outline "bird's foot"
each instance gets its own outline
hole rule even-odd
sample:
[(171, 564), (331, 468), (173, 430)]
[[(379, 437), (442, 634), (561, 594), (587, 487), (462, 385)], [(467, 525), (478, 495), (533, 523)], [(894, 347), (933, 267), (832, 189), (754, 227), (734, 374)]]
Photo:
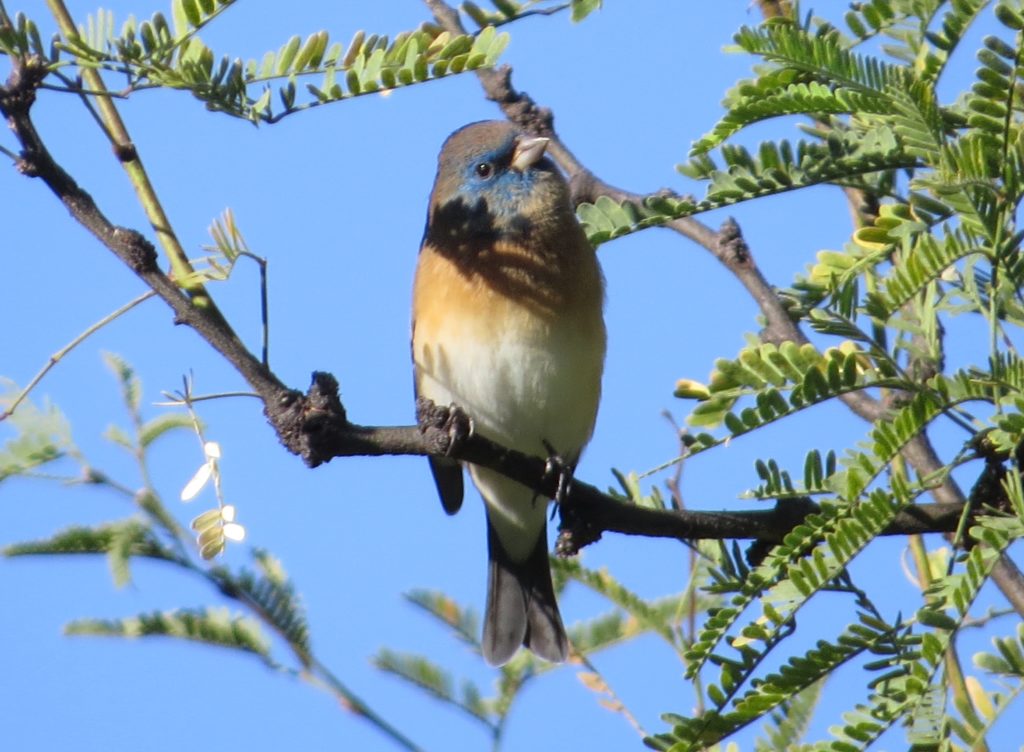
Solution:
[(417, 424), (423, 434), (430, 430), (438, 430), (447, 438), (439, 448), (447, 457), (455, 454), (461, 446), (474, 432), (473, 422), (469, 415), (460, 407), (454, 403), (447, 406), (441, 406), (424, 397), (418, 397), (416, 403)]
[(545, 463), (544, 481), (548, 481), (553, 478), (557, 478), (556, 492), (553, 500), (556, 505), (561, 505), (569, 493), (573, 477), (573, 467), (562, 458), (548, 441), (544, 439), (543, 443), (548, 453)]

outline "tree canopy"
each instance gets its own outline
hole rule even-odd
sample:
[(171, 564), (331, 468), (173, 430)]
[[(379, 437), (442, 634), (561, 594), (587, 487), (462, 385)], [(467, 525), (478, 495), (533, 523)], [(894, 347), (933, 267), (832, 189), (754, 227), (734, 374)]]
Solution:
[[(165, 637), (217, 646), (325, 690), (354, 719), (336, 730), (407, 749), (480, 745), (479, 728), (496, 749), (517, 743), (602, 746), (603, 732), (576, 703), (556, 715), (559, 729), (524, 712), (530, 694), (573, 671), (602, 717), (652, 749), (1000, 749), (1021, 739), (1005, 717), (1024, 684), (1024, 584), (1013, 545), (1024, 533), (1024, 364), (1018, 352), (1024, 307), (1018, 207), (1024, 195), (1024, 5), (1013, 0), (872, 0), (838, 11), (763, 1), (732, 36), (729, 58), (753, 69), (728, 87), (712, 121), (694, 122), (688, 111), (716, 111), (686, 87), (725, 56), (684, 59), (687, 48), (646, 49), (620, 28), (615, 49), (587, 46), (615, 10), (594, 0), (446, 4), (428, 0), (400, 34), (311, 32), (292, 36), (233, 0), (173, 0), (169, 13), (75, 16), (62, 0), (16, 14), (0, 2), (0, 111), (10, 129), (0, 146), (9, 164), (3, 213), (17, 258), (64, 213), (77, 236), (16, 268), (6, 330), (16, 357), (5, 358), (0, 480), (18, 499), (4, 554), (14, 562), (79, 553), (57, 565), (70, 583), (98, 576), (83, 563), (103, 557), (133, 609), (78, 616), (100, 599), (40, 586), (19, 602), (12, 633), (64, 618), (66, 635)], [(446, 405), (415, 427), (404, 367), (408, 281), (438, 144), (435, 135), (462, 124), (424, 114), (470, 96), (551, 143), (549, 151), (570, 180), (578, 217), (607, 269), (612, 350), (598, 439), (561, 505), (552, 566), (565, 601), (574, 656), (560, 669), (524, 653), (494, 672), (479, 666), (479, 591), (437, 586), (435, 566), (482, 567), (480, 519), (444, 523), (425, 473), (398, 457), (450, 456), (494, 469), (551, 497), (557, 483), (541, 458), (523, 456), (451, 425)], [(607, 125), (653, 118), (665, 106), (675, 120), (650, 124), (656, 142), (685, 157), (673, 178), (640, 170), (618, 179), (613, 158), (647, 146)], [(79, 433), (77, 400), (112, 416), (110, 388), (69, 356), (83, 348), (106, 349), (124, 412), (99, 443)], [(407, 617), (387, 620), (372, 600), (394, 569), (406, 572)], [(198, 694), (217, 681), (223, 656), (186, 652)], [(373, 646), (373, 672), (349, 668), (348, 640)], [(560, 108), (562, 92), (579, 85), (591, 99), (575, 117)], [(467, 726), (441, 731), (425, 720), (437, 702)], [(190, 223), (197, 195), (214, 218), (206, 241)], [(678, 421), (657, 435), (655, 408), (673, 398)], [(646, 33), (641, 9), (618, 9), (616, 18)], [(509, 59), (516, 39), (546, 33), (524, 56)], [(403, 227), (405, 251), (380, 247), (394, 225)], [(674, 393), (649, 352), (657, 348), (674, 371)], [(638, 279), (631, 299), (616, 298), (618, 274)], [(682, 267), (643, 255), (647, 247), (688, 258)], [(123, 351), (129, 325), (152, 350)], [(236, 50), (266, 37), (275, 39), (265, 54)], [(667, 269), (696, 273), (669, 290)], [(292, 555), (316, 585), (288, 575)], [(418, 631), (444, 633), (446, 642), (416, 643)], [(30, 582), (35, 570), (25, 565), (4, 577)], [(820, 242), (804, 234), (819, 223), (832, 233)], [(632, 424), (623, 416), (643, 408), (652, 422)], [(173, 685), (166, 670), (146, 690)], [(55, 382), (61, 409), (42, 396)], [(89, 691), (68, 678), (66, 697)], [(301, 12), (278, 9), (290, 28)], [(333, 461), (331, 475), (303, 471)], [(47, 364), (33, 379), (29, 356)], [(117, 653), (130, 662), (148, 647)]]

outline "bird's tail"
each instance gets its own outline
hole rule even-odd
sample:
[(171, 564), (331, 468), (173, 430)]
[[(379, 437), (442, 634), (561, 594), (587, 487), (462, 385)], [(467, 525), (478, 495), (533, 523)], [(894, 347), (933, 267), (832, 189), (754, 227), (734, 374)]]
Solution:
[(552, 662), (564, 662), (568, 653), (568, 641), (558, 608), (552, 582), (547, 549), (546, 522), (542, 528), (535, 547), (525, 560), (513, 561), (504, 548), (488, 516), (489, 577), (486, 611), (483, 633), (483, 656), (490, 665), (499, 666), (509, 661), (522, 644), (538, 656)]

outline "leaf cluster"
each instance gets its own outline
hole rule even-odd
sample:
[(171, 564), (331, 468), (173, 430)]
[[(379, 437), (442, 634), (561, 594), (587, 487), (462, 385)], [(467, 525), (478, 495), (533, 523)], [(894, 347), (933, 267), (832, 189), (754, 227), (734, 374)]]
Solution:
[[(27, 400), (14, 415), (17, 435), (0, 450), (0, 467), (10, 468), (9, 474), (71, 484), (86, 484), (99, 487), (127, 501), (133, 513), (122, 519), (93, 526), (75, 525), (44, 539), (7, 544), (0, 552), (5, 557), (82, 556), (106, 556), (115, 584), (122, 587), (131, 581), (131, 566), (142, 558), (171, 565), (184, 574), (201, 578), (237, 606), (235, 612), (225, 606), (176, 607), (118, 619), (91, 618), (74, 620), (65, 627), (66, 635), (133, 638), (162, 637), (192, 641), (240, 651), (256, 656), (268, 667), (288, 673), (297, 672), (275, 647), (271, 634), (277, 636), (299, 669), (312, 669), (315, 663), (305, 613), (293, 585), (279, 561), (262, 549), (252, 551), (253, 568), (232, 569), (222, 565), (211, 566), (201, 552), (202, 540), (196, 541), (179, 521), (150, 480), (150, 452), (163, 437), (184, 429), (202, 432), (194, 417), (180, 412), (164, 412), (148, 420), (142, 413), (142, 385), (132, 366), (119, 356), (108, 353), (105, 358), (115, 376), (131, 423), (128, 429), (113, 425), (105, 431), (107, 440), (126, 451), (136, 462), (140, 484), (125, 484), (90, 464), (70, 436), (67, 419), (53, 406), (42, 410)], [(57, 468), (69, 462), (78, 467), (77, 475), (61, 476)], [(343, 689), (337, 693), (349, 702), (355, 699)]]
[[(798, 471), (773, 456), (757, 461), (749, 498), (818, 505), (776, 545), (746, 557), (736, 545), (694, 543), (686, 588), (661, 598), (643, 598), (609, 572), (552, 559), (557, 588), (587, 587), (609, 603), (609, 610), (570, 628), (581, 680), (600, 703), (636, 723), (591, 659), (641, 634), (665, 644), (698, 694), (697, 710), (665, 713), (666, 730), (646, 737), (650, 747), (674, 751), (712, 748), (755, 723), (766, 729), (756, 748), (799, 748), (820, 694), (837, 672), (860, 668), (862, 687), (843, 686), (849, 710), (814, 749), (864, 750), (901, 725), (913, 749), (976, 748), (1022, 688), (1023, 633), (998, 638), (974, 664), (1013, 685), (1006, 693), (979, 689), (977, 677), (964, 677), (954, 647), (958, 635), (975, 622), (976, 601), (1009, 547), (1024, 534), (1024, 484), (1020, 464), (1024, 434), (1024, 362), (1015, 345), (1024, 316), (1024, 263), (1017, 217), (1024, 194), (1024, 6), (1013, 0), (870, 0), (852, 5), (839, 24), (813, 15), (781, 17), (736, 33), (735, 50), (757, 59), (753, 74), (725, 93), (723, 117), (695, 142), (680, 172), (705, 188), (700, 200), (662, 193), (626, 203), (603, 197), (577, 211), (594, 244), (725, 206), (820, 185), (839, 187), (853, 203), (857, 223), (843, 249), (821, 251), (779, 296), (800, 336), (767, 344), (754, 336), (734, 357), (718, 359), (706, 380), (680, 378), (675, 395), (692, 402), (683, 455), (664, 464), (668, 468), (827, 403), (842, 402), (870, 419), (863, 440), (850, 447), (825, 447), (813, 438)], [(124, 77), (120, 97), (151, 88), (184, 89), (213, 109), (255, 123), (271, 123), (308, 108), (493, 65), (509, 39), (495, 27), (535, 14), (567, 9), (577, 21), (601, 5), (593, 0), (558, 3), (492, 1), (493, 11), (467, 1), (461, 11), (480, 28), (472, 35), (451, 35), (431, 23), (391, 38), (358, 32), (346, 46), (323, 32), (289, 38), (256, 60), (217, 54), (199, 36), (230, 9), (234, 0), (174, 0), (171, 15), (116, 23), (102, 10), (76, 31), (47, 41), (24, 15), (0, 24), (0, 55), (43, 60), (51, 87), (82, 94), (81, 71), (98, 68)], [(110, 357), (133, 425), (107, 434), (138, 461), (140, 487), (119, 484), (84, 461), (60, 415), (49, 408), (22, 410), (18, 435), (0, 450), (0, 480), (68, 459), (79, 464), (78, 482), (105, 486), (130, 501), (132, 515), (105, 525), (70, 528), (46, 540), (11, 544), (5, 555), (104, 554), (119, 585), (128, 582), (136, 558), (159, 559), (210, 583), (244, 613), (209, 607), (164, 610), (127, 619), (75, 621), (68, 632), (122, 637), (167, 636), (243, 650), (274, 668), (318, 678), (335, 696), (397, 740), (402, 740), (316, 660), (302, 603), (277, 560), (255, 550), (252, 569), (209, 565), (148, 478), (148, 451), (157, 438), (196, 422), (179, 416), (142, 419), (139, 381), (126, 361)], [(888, 613), (854, 582), (849, 567), (893, 521), (931, 491), (959, 492), (952, 477), (974, 470), (979, 478), (947, 572), (931, 569), (926, 550), (917, 563), (923, 605), (910, 614)], [(551, 668), (524, 652), (497, 672), (493, 692), (424, 656), (383, 649), (375, 659), (378, 667), (464, 713), (486, 729), (497, 746), (519, 691)], [(950, 102), (943, 95), (947, 70), (971, 27), (989, 7), (999, 30), (981, 43), (971, 88)], [(408, 600), (465, 645), (479, 652), (477, 615), (441, 593), (418, 591)], [(807, 647), (792, 639), (806, 605), (831, 597), (848, 623)], [(223, 277), (247, 250), (228, 218), (218, 226), (218, 253), (195, 279)], [(747, 128), (771, 119), (799, 117), (800, 139), (774, 139), (751, 149), (736, 142)], [(984, 334), (985, 362), (967, 361), (948, 333), (954, 321)], [(623, 503), (667, 508), (660, 489), (645, 494), (637, 474), (618, 473)], [(913, 463), (938, 430), (956, 434), (952, 459), (925, 465)], [(208, 512), (203, 524), (224, 519)]]
[(62, 83), (53, 86), (59, 90), (82, 92), (81, 84), (65, 74), (68, 68), (94, 68), (119, 74), (124, 81), (117, 95), (124, 97), (140, 91), (159, 88), (187, 91), (211, 109), (258, 124), (276, 122), (296, 112), (358, 96), (381, 92), (494, 65), (508, 42), (508, 35), (487, 24), (473, 35), (453, 35), (430, 23), (391, 37), (357, 31), (347, 44), (332, 39), (326, 30), (288, 37), (279, 48), (265, 52), (260, 58), (245, 59), (215, 52), (201, 40), (200, 33), (229, 11), (237, 0), (172, 0), (171, 19), (159, 12), (143, 22), (130, 16), (118, 26), (112, 13), (101, 9), (73, 34), (56, 36), (45, 45), (36, 23), (21, 14), (10, 27), (0, 24), (0, 53), (13, 57), (37, 56)]
[[(982, 40), (972, 88), (954, 101), (943, 101), (940, 87), (953, 53), (988, 3), (875, 1), (859, 4), (844, 17), (845, 31), (820, 17), (782, 18), (736, 33), (736, 50), (758, 58), (755, 74), (726, 93), (722, 119), (695, 143), (682, 173), (707, 185), (699, 201), (656, 197), (623, 205), (606, 198), (578, 209), (594, 243), (734, 203), (823, 184), (841, 187), (854, 203), (858, 221), (844, 249), (823, 251), (780, 297), (795, 323), (815, 332), (811, 339), (768, 344), (754, 339), (733, 358), (719, 358), (708, 379), (680, 378), (675, 395), (692, 402), (685, 454), (657, 468), (672, 466), (828, 402), (840, 401), (871, 416), (866, 439), (849, 448), (809, 447), (799, 472), (768, 456), (754, 466), (760, 483), (744, 496), (763, 500), (817, 499), (819, 508), (751, 566), (734, 555), (727, 567), (712, 571), (709, 589), (726, 599), (711, 611), (686, 653), (687, 672), (708, 705), (700, 712), (664, 716), (672, 730), (647, 739), (654, 749), (697, 750), (722, 742), (749, 724), (763, 722), (820, 685), (847, 662), (869, 671), (863, 697), (819, 749), (866, 749), (892, 727), (906, 724), (913, 748), (951, 749), (950, 736), (974, 747), (1004, 710), (1009, 697), (993, 698), (951, 670), (948, 653), (1001, 554), (1021, 533), (1019, 448), (1024, 440), (1024, 402), (1014, 328), (1021, 322), (1021, 233), (1016, 221), (1024, 192), (1024, 105), (1021, 94), (1024, 7), (1007, 1), (991, 4), (1000, 31)], [(978, 492), (996, 515), (965, 522), (962, 540), (972, 542), (946, 573), (936, 572), (921, 593), (925, 606), (911, 617), (883, 614), (849, 578), (848, 567), (899, 513), (936, 488), (951, 488), (954, 470), (972, 467), (1003, 480)], [(849, 594), (852, 621), (843, 632), (806, 650), (785, 650), (800, 610), (824, 591)], [(769, 119), (799, 116), (804, 139), (768, 141), (751, 150), (732, 141), (748, 127)], [(954, 458), (926, 469), (907, 461), (939, 430), (961, 436)], [(946, 334), (955, 318), (987, 336), (988, 362), (963, 361), (962, 348)], [(978, 659), (1006, 671), (1011, 660)], [(768, 660), (782, 669), (765, 671)]]

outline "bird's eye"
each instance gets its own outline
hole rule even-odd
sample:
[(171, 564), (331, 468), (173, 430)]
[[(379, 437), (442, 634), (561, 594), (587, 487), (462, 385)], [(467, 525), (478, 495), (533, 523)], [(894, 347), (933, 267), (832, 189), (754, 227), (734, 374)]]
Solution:
[(481, 162), (476, 165), (475, 171), (478, 176), (482, 178), (489, 178), (493, 172), (493, 166), (488, 162)]

